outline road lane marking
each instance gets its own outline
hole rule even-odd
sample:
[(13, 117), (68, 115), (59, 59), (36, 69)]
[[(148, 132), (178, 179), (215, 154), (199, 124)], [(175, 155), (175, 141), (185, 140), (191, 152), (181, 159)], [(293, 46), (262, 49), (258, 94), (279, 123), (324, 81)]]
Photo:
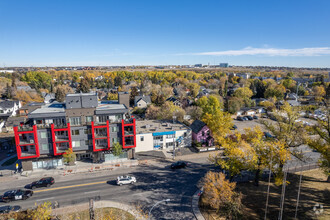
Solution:
[(101, 181), (99, 182), (95, 182), (83, 184), (74, 185), (59, 187), (55, 188), (51, 188), (47, 189), (34, 191), (34, 193), (43, 192), (57, 190), (62, 189), (73, 188), (83, 186), (87, 186), (101, 184), (107, 183), (109, 181)]
[(51, 198), (40, 199), (35, 201), (42, 201), (47, 200), (54, 199), (54, 197), (49, 197)]
[(84, 192), (84, 194), (94, 193), (101, 192), (98, 190), (96, 191), (94, 191)]

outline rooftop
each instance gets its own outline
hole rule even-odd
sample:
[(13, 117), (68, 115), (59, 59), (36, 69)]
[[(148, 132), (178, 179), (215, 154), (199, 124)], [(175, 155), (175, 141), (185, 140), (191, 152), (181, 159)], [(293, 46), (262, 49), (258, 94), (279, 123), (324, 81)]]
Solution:
[(171, 121), (150, 120), (144, 120), (142, 121), (136, 121), (136, 133), (139, 134), (152, 133), (157, 132), (176, 131), (181, 130), (185, 130), (190, 129), (190, 128), (179, 122), (174, 123)]
[(36, 114), (53, 113), (64, 113), (65, 111), (65, 104), (56, 102), (56, 103), (47, 104), (43, 106), (40, 107), (42, 108), (37, 108), (37, 109), (30, 113), (31, 114), (35, 115)]
[(66, 96), (70, 97), (77, 96), (94, 96), (98, 94), (95, 92), (91, 92), (89, 93), (75, 93), (67, 94)]

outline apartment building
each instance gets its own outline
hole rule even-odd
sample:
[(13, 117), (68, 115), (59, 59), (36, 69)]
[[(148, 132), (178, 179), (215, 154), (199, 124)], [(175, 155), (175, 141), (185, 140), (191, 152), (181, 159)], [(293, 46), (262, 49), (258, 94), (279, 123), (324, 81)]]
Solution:
[(65, 103), (54, 102), (43, 106), (33, 111), (28, 114), (28, 122), (23, 126), (14, 127), (16, 147), (18, 158), (22, 160), (22, 166), (24, 170), (56, 167), (62, 165), (62, 156), (69, 147), (77, 154), (77, 160), (90, 159), (94, 162), (111, 160), (115, 158), (112, 154), (112, 147), (117, 142), (123, 145), (124, 156), (129, 159), (134, 158), (136, 144), (135, 119), (130, 117), (128, 109), (124, 104), (115, 104), (112, 102), (98, 102), (97, 93), (81, 93), (79, 94), (67, 94)]
[(191, 129), (187, 126), (179, 122), (164, 121), (156, 120), (144, 120), (142, 121), (136, 121), (136, 140), (138, 148), (136, 148), (136, 152), (148, 151), (155, 150), (173, 150), (174, 148), (185, 147), (191, 146), (192, 140), (192, 133)]

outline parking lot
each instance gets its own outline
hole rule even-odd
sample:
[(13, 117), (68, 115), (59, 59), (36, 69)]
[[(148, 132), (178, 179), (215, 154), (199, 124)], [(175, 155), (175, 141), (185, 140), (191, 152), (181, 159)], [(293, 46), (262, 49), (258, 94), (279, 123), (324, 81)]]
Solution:
[(249, 121), (251, 120), (247, 121), (239, 121), (235, 119), (234, 122), (234, 123), (237, 127), (237, 130), (235, 130), (241, 133), (244, 133), (244, 129), (248, 128), (252, 128), (251, 129), (255, 127), (255, 126), (259, 126), (263, 128), (263, 125), (259, 122), (262, 120), (266, 120), (273, 121), (269, 119), (256, 119)]

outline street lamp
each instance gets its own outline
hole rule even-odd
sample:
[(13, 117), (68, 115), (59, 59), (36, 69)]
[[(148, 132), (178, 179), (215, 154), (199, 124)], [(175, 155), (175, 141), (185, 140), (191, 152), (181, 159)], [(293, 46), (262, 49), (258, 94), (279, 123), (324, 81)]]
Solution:
[(163, 202), (169, 202), (170, 200), (171, 199), (167, 199), (159, 201), (153, 205), (149, 212), (148, 216), (148, 220), (150, 219), (151, 213), (154, 207)]

